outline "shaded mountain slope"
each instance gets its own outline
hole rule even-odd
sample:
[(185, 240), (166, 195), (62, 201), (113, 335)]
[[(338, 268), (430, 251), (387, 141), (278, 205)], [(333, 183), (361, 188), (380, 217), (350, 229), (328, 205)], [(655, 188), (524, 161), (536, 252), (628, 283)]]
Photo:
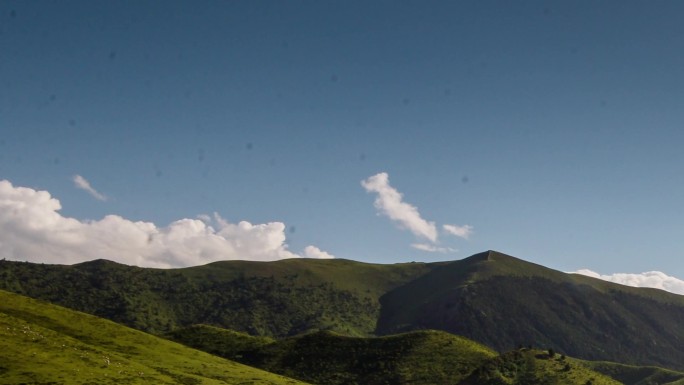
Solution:
[(484, 346), (461, 337), (438, 331), (421, 331), (392, 336), (367, 338), (341, 336), (330, 332), (320, 332), (269, 342), (259, 337), (253, 337), (230, 331), (201, 325), (175, 331), (169, 334), (171, 338), (184, 344), (276, 373), (318, 384), (334, 385), (341, 384), (454, 384), (466, 377), (472, 370), (498, 354)]
[(628, 287), (577, 275), (566, 274), (495, 252), (486, 252), (436, 268), (431, 272), (390, 292), (381, 298), (382, 311), (377, 330), (378, 335), (421, 329), (435, 329), (448, 331), (477, 341), (504, 352), (520, 344), (549, 347), (576, 357), (594, 360), (600, 359), (631, 364), (648, 364), (684, 370), (684, 297), (658, 290)]
[(241, 383), (283, 385), (287, 384), (294, 385), (300, 382), (220, 358), (99, 318), (0, 290), (0, 384), (150, 384), (237, 384)]

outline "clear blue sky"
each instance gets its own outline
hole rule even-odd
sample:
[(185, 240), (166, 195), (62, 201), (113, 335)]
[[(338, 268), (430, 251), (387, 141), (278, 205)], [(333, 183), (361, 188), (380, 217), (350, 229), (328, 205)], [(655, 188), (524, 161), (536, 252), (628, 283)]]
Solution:
[[(164, 227), (177, 220), (216, 212), (228, 222), (284, 223), (287, 249), (299, 254), (308, 244), (341, 258), (383, 263), (459, 259), (490, 248), (564, 271), (586, 268), (605, 273), (658, 270), (684, 279), (684, 172), (684, 22), (683, 1), (202, 1), (3, 1), (0, 5), (0, 178), (17, 187), (46, 191), (61, 202), (61, 216), (89, 224), (111, 214)], [(366, 191), (361, 182), (384, 171), (392, 187), (440, 232), (436, 242), (420, 238), (373, 206), (377, 193)], [(443, 224), (472, 225), (470, 239), (443, 234)], [(77, 174), (108, 199), (99, 200), (74, 184)], [(429, 244), (448, 252), (427, 252), (410, 245)]]

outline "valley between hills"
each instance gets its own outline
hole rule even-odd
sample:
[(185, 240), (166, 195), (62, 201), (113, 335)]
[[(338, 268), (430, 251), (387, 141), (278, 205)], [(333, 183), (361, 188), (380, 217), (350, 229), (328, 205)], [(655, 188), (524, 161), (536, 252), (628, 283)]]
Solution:
[(49, 265), (0, 260), (0, 384), (91, 384), (95, 383), (266, 384), (684, 384), (684, 296), (653, 289), (627, 287), (584, 276), (564, 273), (490, 250), (458, 261), (431, 263), (371, 264), (345, 260), (290, 259), (273, 262), (222, 261), (202, 266), (178, 269), (141, 268), (100, 260), (74, 265)]

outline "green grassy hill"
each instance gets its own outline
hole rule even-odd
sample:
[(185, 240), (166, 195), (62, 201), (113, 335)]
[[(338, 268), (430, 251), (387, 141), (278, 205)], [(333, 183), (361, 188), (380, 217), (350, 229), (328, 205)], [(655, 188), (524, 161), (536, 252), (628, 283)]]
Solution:
[(251, 384), (294, 385), (303, 383), (217, 357), (102, 319), (0, 290), (0, 384), (192, 384)]
[[(639, 367), (607, 362), (589, 362), (555, 354), (550, 358), (548, 351), (522, 349), (499, 355), (478, 343), (440, 331), (421, 331), (376, 338), (345, 337), (331, 332), (319, 332), (277, 340), (202, 325), (176, 330), (169, 337), (214, 354), (209, 354), (92, 316), (0, 290), (0, 384), (149, 384), (298, 384), (302, 382), (254, 368), (258, 367), (316, 384), (414, 384), (580, 384), (675, 385), (684, 383), (684, 373), (653, 367)], [(246, 366), (215, 355), (233, 358), (253, 366)]]
[(454, 384), (466, 377), (472, 370), (498, 354), (484, 346), (464, 338), (437, 331), (423, 331), (391, 336), (370, 338), (348, 337), (329, 332), (320, 332), (274, 341), (207, 326), (197, 326), (172, 332), (170, 337), (181, 343), (276, 373), (318, 384), (334, 385), (339, 384)]
[(500, 355), (486, 347), (467, 339), (436, 331), (422, 331), (378, 338), (361, 338), (340, 336), (330, 332), (319, 332), (278, 341), (268, 338), (250, 336), (246, 334), (204, 325), (197, 325), (169, 333), (168, 337), (189, 346), (264, 369), (317, 384), (412, 384), (416, 385), (449, 384), (479, 385), (488, 384), (578, 384), (673, 385), (684, 385), (684, 373), (655, 367), (638, 367), (609, 362), (580, 360), (546, 350), (520, 348)]
[(585, 366), (581, 361), (545, 351), (530, 349), (521, 349), (512, 351), (492, 359), (474, 371), (472, 375), (462, 381), (459, 385), (542, 385), (562, 384), (593, 385), (616, 385), (622, 383)]

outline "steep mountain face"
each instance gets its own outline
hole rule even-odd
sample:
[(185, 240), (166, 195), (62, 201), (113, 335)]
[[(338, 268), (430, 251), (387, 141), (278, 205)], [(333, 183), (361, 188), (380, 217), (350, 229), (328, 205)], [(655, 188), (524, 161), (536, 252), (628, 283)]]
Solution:
[(344, 260), (311, 260), (297, 259), (266, 263), (262, 262), (227, 261), (191, 268), (166, 270), (137, 268), (104, 261), (95, 261), (72, 266), (56, 266), (0, 261), (0, 288), (38, 298), (110, 319), (151, 333), (164, 333), (179, 327), (207, 324), (256, 335), (280, 338), (318, 330), (331, 330), (341, 334), (355, 336), (384, 335), (423, 329), (443, 330), (472, 339), (500, 351), (508, 351), (521, 345), (548, 348), (579, 358), (684, 369), (684, 297), (658, 290), (626, 287), (583, 276), (566, 274), (491, 251), (453, 262), (376, 265)]
[(519, 345), (548, 347), (576, 357), (596, 360), (600, 359), (633, 364), (651, 364), (680, 369), (684, 368), (684, 297), (656, 290), (631, 288), (576, 275), (565, 274), (494, 252), (488, 252), (442, 266), (416, 280), (391, 291), (381, 298), (382, 310), (376, 333), (383, 334), (420, 329), (438, 329), (465, 336), (501, 351), (509, 350)]

